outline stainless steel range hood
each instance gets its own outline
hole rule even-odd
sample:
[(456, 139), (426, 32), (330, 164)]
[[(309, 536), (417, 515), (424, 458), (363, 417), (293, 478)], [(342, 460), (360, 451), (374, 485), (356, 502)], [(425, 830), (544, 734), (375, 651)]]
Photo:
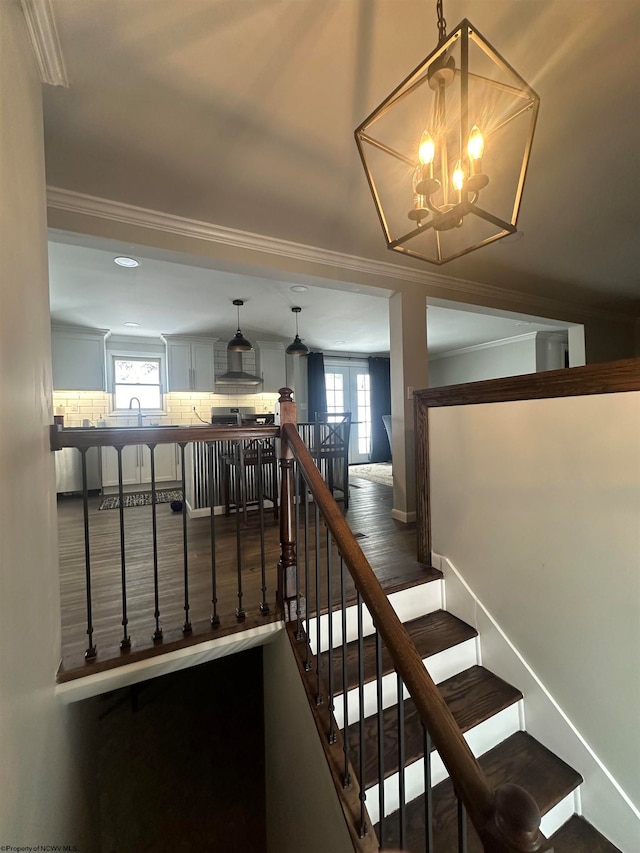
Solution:
[(250, 386), (256, 386), (262, 384), (262, 378), (243, 371), (242, 366), (242, 353), (235, 351), (227, 351), (227, 371), (216, 378), (216, 384), (221, 385)]

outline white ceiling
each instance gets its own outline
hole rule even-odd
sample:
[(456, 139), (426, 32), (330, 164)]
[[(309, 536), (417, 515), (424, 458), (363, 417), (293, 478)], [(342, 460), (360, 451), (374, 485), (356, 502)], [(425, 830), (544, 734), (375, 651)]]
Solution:
[[(49, 243), (51, 311), (54, 322), (110, 329), (113, 334), (156, 336), (163, 333), (211, 335), (227, 341), (236, 329), (236, 312), (232, 299), (244, 298), (240, 319), (243, 332), (250, 340), (293, 339), (296, 318), (289, 312), (292, 306), (303, 307), (299, 319), (300, 335), (310, 348), (332, 352), (384, 353), (389, 351), (388, 291), (344, 284), (344, 290), (308, 285), (304, 292), (291, 291), (292, 283), (216, 270), (153, 257), (153, 251), (139, 247), (58, 234)], [(532, 331), (566, 328), (566, 324), (469, 310), (456, 310), (441, 302), (428, 308), (428, 341), (431, 354), (525, 334)], [(139, 260), (140, 266), (132, 269), (115, 265), (114, 258), (122, 252)], [(125, 326), (128, 321), (140, 324), (136, 329)]]
[[(99, 0), (51, 0), (70, 87), (44, 87), (45, 154), (48, 186), (162, 213), (405, 268), (412, 273), (429, 265), (387, 252), (353, 138), (353, 130), (436, 45), (435, 0)], [(640, 186), (640, 2), (628, 0), (444, 0), (449, 31), (466, 16), (540, 94), (541, 108), (519, 222), (524, 238), (516, 242), (501, 241), (440, 268), (446, 281), (471, 282), (483, 306), (494, 304), (481, 288), (495, 288), (526, 299), (557, 300), (577, 308), (640, 317), (640, 220), (636, 189)], [(284, 261), (262, 278), (227, 263), (223, 272), (200, 259), (57, 232), (51, 234), (51, 302), (54, 319), (121, 330), (126, 320), (142, 322), (138, 334), (205, 332), (224, 337), (234, 329), (233, 297), (248, 300), (241, 317), (245, 334), (286, 337), (295, 329), (290, 306), (301, 305), (300, 332), (310, 346), (330, 350), (385, 351), (388, 347), (387, 298), (391, 291), (349, 283), (341, 270), (301, 294), (290, 292), (296, 278)], [(429, 311), (430, 349), (436, 351), (523, 333), (504, 316), (489, 332), (485, 313), (451, 314), (446, 300)], [(65, 226), (49, 211), (54, 228), (101, 235), (96, 219)], [(113, 266), (113, 252), (138, 254), (144, 263), (135, 271)], [(451, 300), (462, 298), (452, 285)]]

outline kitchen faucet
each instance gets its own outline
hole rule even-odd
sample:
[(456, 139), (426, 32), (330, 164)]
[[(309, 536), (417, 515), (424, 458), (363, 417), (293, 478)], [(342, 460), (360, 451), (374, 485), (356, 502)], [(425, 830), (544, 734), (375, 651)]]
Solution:
[(133, 407), (133, 402), (136, 401), (138, 405), (138, 427), (142, 427), (143, 423), (142, 424), (142, 419), (141, 404), (139, 398), (135, 397), (132, 397), (129, 402), (129, 409), (131, 410)]

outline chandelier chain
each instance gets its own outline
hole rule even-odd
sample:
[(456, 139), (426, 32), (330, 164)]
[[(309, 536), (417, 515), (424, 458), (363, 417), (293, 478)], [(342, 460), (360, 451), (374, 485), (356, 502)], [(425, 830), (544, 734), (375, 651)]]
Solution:
[(447, 26), (443, 11), (443, 0), (436, 0), (437, 20), (438, 29), (439, 35), (439, 41), (440, 43), (445, 40), (447, 36), (446, 29)]

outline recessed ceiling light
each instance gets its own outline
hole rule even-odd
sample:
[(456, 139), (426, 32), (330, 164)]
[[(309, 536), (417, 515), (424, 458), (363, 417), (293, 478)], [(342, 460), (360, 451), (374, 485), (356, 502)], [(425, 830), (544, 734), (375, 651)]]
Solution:
[(335, 344), (344, 344), (347, 342), (344, 340), (339, 340), (335, 341)]
[(133, 258), (127, 257), (116, 257), (113, 262), (120, 266), (130, 268), (134, 268), (139, 266), (139, 262)]
[(140, 325), (139, 323), (135, 322), (126, 322), (125, 321), (124, 326), (129, 327), (139, 327)]
[(305, 292), (309, 289), (306, 286), (302, 285), (295, 285), (290, 288), (291, 292), (296, 292), (298, 293)]

